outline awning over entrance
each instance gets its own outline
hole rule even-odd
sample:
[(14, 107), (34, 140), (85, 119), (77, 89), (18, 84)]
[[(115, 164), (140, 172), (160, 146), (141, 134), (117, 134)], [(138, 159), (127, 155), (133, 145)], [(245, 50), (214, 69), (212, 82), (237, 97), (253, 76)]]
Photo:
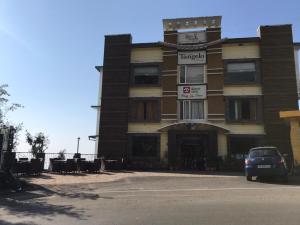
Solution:
[(159, 131), (178, 130), (218, 130), (222, 131), (226, 133), (230, 131), (226, 128), (222, 126), (218, 125), (208, 122), (200, 121), (202, 122), (194, 122), (181, 121), (183, 122), (178, 122), (164, 126), (157, 130), (159, 130)]

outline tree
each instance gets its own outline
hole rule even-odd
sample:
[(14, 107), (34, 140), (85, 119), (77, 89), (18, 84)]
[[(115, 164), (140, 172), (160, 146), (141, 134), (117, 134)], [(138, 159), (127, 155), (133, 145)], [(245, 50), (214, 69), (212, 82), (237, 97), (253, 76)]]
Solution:
[(45, 136), (45, 134), (41, 132), (38, 133), (34, 136), (27, 131), (26, 132), (26, 139), (27, 143), (31, 146), (31, 152), (36, 158), (38, 153), (44, 153), (47, 148), (48, 148), (49, 140), (47, 136)]
[(8, 123), (7, 116), (8, 112), (14, 111), (19, 108), (24, 106), (20, 105), (22, 104), (14, 103), (7, 104), (9, 103), (9, 99), (7, 98), (11, 95), (6, 90), (8, 86), (7, 84), (3, 84), (5, 85), (0, 85), (0, 125), (2, 126), (7, 125), (5, 126), (9, 126), (9, 121)]
[(12, 151), (16, 146), (18, 142), (18, 136), (17, 132), (21, 131), (22, 124), (17, 125), (13, 126), (7, 119), (7, 113), (15, 110), (23, 106), (19, 104), (15, 103), (9, 103), (9, 94), (6, 89), (9, 85), (0, 85), (0, 129), (9, 129), (8, 147), (6, 152), (2, 152), (2, 149), (0, 149), (0, 175), (4, 175), (1, 182), (5, 183), (7, 182), (17, 191), (21, 191), (22, 189), (19, 181), (13, 175), (11, 171), (12, 166), (14, 161), (14, 156)]
[(12, 149), (15, 149), (18, 143), (19, 132), (22, 130), (23, 125), (22, 123), (18, 124), (12, 124), (7, 118), (8, 113), (14, 111), (19, 108), (20, 108), (24, 107), (20, 104), (18, 103), (10, 103), (9, 100), (10, 95), (7, 90), (8, 86), (7, 84), (2, 84), (4, 85), (0, 85), (0, 128), (7, 128), (12, 126), (14, 127), (14, 131), (13, 144)]

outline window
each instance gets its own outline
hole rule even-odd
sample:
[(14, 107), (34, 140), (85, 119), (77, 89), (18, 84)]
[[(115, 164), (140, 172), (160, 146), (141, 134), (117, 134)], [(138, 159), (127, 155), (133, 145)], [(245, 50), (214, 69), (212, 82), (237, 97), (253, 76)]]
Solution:
[(225, 82), (232, 83), (242, 83), (255, 82), (257, 79), (257, 72), (256, 63), (254, 62), (228, 62), (226, 65)]
[(159, 107), (159, 101), (157, 100), (133, 100), (131, 101), (130, 114), (130, 120), (133, 121), (159, 121), (160, 116)]
[(247, 98), (243, 99), (229, 99), (228, 106), (228, 114), (229, 112), (228, 119), (231, 121), (253, 121), (257, 120), (257, 100), (255, 99), (250, 98)]
[(194, 119), (204, 119), (204, 101), (202, 100), (195, 100), (197, 101), (191, 100), (186, 100), (184, 101), (180, 101), (180, 118), (181, 120)]
[(135, 66), (133, 69), (133, 83), (136, 84), (158, 84), (159, 82), (159, 66), (155, 66), (151, 65), (152, 66)]
[(132, 136), (131, 142), (131, 146), (132, 156), (135, 157), (156, 157), (158, 156), (159, 148), (159, 138), (158, 136), (150, 135), (142, 135), (138, 136)]
[(180, 76), (179, 83), (186, 84), (200, 83), (204, 83), (204, 66), (194, 65), (182, 65), (180, 68)]
[(253, 150), (249, 153), (250, 157), (260, 157), (275, 156), (279, 156), (278, 151), (276, 148), (259, 148), (261, 149)]

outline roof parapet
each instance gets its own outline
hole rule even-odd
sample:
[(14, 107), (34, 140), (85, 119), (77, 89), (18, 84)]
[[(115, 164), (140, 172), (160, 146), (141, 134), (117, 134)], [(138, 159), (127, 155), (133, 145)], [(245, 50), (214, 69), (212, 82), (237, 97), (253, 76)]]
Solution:
[(164, 31), (173, 31), (183, 29), (188, 29), (205, 28), (207, 27), (212, 28), (221, 27), (221, 21), (222, 17), (220, 16), (210, 16), (208, 17), (193, 17), (183, 18), (167, 19), (163, 19), (163, 25)]

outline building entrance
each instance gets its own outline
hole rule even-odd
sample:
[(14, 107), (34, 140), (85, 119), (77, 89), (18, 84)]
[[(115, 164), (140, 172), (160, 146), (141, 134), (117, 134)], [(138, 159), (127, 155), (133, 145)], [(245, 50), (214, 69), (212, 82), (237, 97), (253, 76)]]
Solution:
[(182, 168), (185, 169), (190, 169), (205, 170), (205, 156), (206, 148), (205, 141), (203, 137), (188, 137), (186, 138), (182, 138), (180, 148), (180, 152), (182, 164)]
[(216, 167), (217, 159), (217, 147), (218, 143), (217, 138), (217, 132), (213, 130), (206, 131), (202, 131), (180, 130), (170, 130), (168, 133), (168, 155), (169, 167), (173, 169), (204, 170), (208, 168)]
[(207, 149), (207, 136), (203, 135), (195, 135), (197, 136), (183, 137), (178, 137), (179, 139), (178, 140), (180, 143), (179, 147), (181, 166), (182, 169), (190, 169), (205, 170), (205, 165)]

